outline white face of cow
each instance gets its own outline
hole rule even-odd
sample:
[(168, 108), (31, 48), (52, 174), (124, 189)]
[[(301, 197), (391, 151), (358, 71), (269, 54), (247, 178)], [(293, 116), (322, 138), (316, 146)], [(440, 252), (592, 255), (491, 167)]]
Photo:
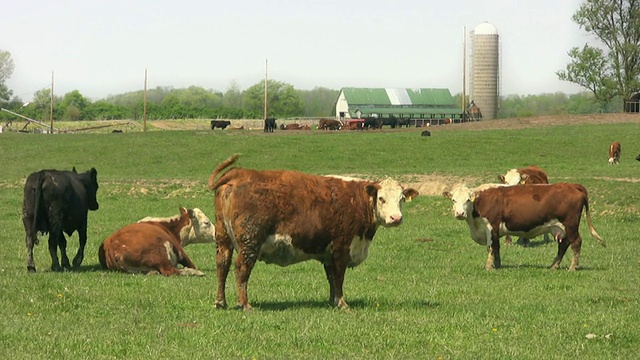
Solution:
[(445, 196), (451, 199), (453, 203), (452, 209), (455, 217), (459, 220), (465, 219), (470, 215), (473, 210), (473, 201), (474, 195), (473, 191), (463, 184), (454, 188), (451, 193), (445, 193)]
[(182, 230), (189, 228), (188, 234), (181, 234), (182, 245), (186, 246), (193, 243), (211, 243), (215, 241), (215, 228), (208, 217), (198, 208), (194, 208), (191, 217), (191, 227), (186, 227)]
[(501, 178), (501, 182), (502, 181), (507, 185), (518, 185), (522, 181), (521, 174), (516, 170), (518, 169), (511, 169), (504, 175), (504, 179)]
[(374, 201), (376, 202), (375, 210), (376, 222), (380, 225), (387, 227), (400, 225), (402, 221), (402, 214), (401, 210), (402, 204), (405, 200), (404, 190), (398, 182), (389, 178), (382, 181), (378, 184), (379, 187)]

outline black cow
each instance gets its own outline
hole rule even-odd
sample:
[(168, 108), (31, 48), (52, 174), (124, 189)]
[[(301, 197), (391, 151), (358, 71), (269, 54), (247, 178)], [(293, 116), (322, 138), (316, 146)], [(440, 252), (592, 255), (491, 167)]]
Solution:
[[(99, 206), (96, 196), (98, 188), (97, 173), (95, 168), (78, 175), (74, 166), (73, 171), (42, 170), (29, 175), (24, 188), (24, 198), (22, 218), (26, 234), (26, 244), (28, 252), (27, 268), (30, 273), (36, 271), (33, 255), (34, 244), (38, 244), (38, 232), (49, 233), (49, 249), (52, 260), (51, 270), (56, 271), (70, 268), (70, 263), (66, 253), (67, 240), (62, 232), (66, 232), (69, 237), (74, 231), (78, 232), (80, 245), (77, 253), (73, 260), (73, 268), (77, 268), (82, 264), (87, 237), (87, 224), (88, 210), (98, 210)], [(61, 253), (61, 264), (59, 260), (57, 254), (58, 246)]]
[(404, 126), (404, 127), (408, 128), (410, 124), (410, 119), (408, 118), (399, 118), (401, 119), (397, 119), (397, 126), (401, 128)]
[(276, 129), (277, 125), (276, 122), (276, 118), (272, 117), (267, 117), (264, 121), (264, 132), (272, 132)]
[(640, 161), (640, 153), (636, 158), (637, 161)]
[(211, 120), (211, 129), (213, 130), (216, 128), (220, 128), (223, 130), (228, 126), (232, 125), (230, 121), (216, 120)]
[(382, 124), (383, 125), (387, 125), (391, 127), (393, 129), (395, 129), (397, 125), (398, 119), (392, 116), (393, 117), (385, 118), (383, 119)]
[(431, 136), (431, 135), (430, 131), (426, 130), (424, 130), (423, 132), (422, 130), (421, 136)]
[(381, 128), (382, 124), (382, 119), (373, 117), (365, 117), (364, 120), (363, 127), (366, 129), (377, 129)]

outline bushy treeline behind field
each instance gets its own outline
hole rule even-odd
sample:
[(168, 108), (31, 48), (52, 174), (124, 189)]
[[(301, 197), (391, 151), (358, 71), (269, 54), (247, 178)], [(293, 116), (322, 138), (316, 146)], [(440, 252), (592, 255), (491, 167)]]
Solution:
[[(455, 130), (431, 127), (432, 137), (420, 137), (420, 129), (394, 132), (332, 132), (312, 131), (296, 134), (246, 132), (178, 131), (114, 134), (0, 134), (0, 153), (3, 157), (0, 184), (0, 320), (0, 351), (6, 358), (53, 359), (72, 358), (137, 359), (204, 358), (279, 359), (283, 358), (560, 359), (635, 358), (640, 344), (640, 292), (637, 285), (640, 279), (640, 163), (635, 160), (640, 121), (608, 124), (578, 124), (510, 130)], [(375, 179), (391, 175), (415, 186), (431, 178), (446, 179), (447, 186), (463, 181), (475, 184), (495, 181), (497, 175), (511, 168), (535, 164), (547, 171), (551, 182), (578, 182), (589, 190), (593, 223), (608, 245), (600, 248), (583, 221), (581, 270), (566, 272), (571, 255), (569, 250), (559, 271), (548, 270), (558, 246), (535, 239), (531, 247), (502, 246), (502, 269), (485, 272), (486, 249), (472, 242), (466, 224), (452, 218), (450, 201), (436, 193), (426, 193), (404, 206), (405, 221), (399, 228), (378, 230), (365, 263), (347, 271), (344, 289), (351, 308), (343, 312), (328, 306), (329, 288), (320, 263), (308, 262), (283, 268), (258, 262), (249, 283), (249, 296), (255, 311), (213, 310), (216, 281), (214, 244), (188, 246), (185, 251), (207, 276), (203, 278), (144, 276), (100, 271), (96, 252), (101, 241), (120, 227), (149, 215), (168, 216), (178, 213), (178, 206), (199, 207), (214, 219), (213, 196), (206, 188), (207, 178), (218, 163), (235, 153), (241, 154), (237, 166), (261, 169), (289, 169), (321, 174), (355, 175)], [(21, 213), (23, 184), (29, 173), (45, 168), (70, 169), (74, 165), (80, 172), (96, 166), (98, 172), (100, 209), (89, 214), (89, 239), (81, 271), (54, 273), (48, 270), (50, 260), (44, 235), (35, 250), (38, 273), (28, 275)], [(621, 165), (607, 165), (607, 148), (613, 140), (623, 143)], [(229, 275), (228, 302), (235, 303), (235, 276)], [(71, 255), (77, 248), (77, 234), (68, 241)]]

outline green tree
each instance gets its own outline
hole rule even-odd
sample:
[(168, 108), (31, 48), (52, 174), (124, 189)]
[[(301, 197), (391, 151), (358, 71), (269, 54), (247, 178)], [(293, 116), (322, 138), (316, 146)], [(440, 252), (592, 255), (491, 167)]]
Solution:
[(73, 90), (63, 96), (62, 101), (57, 105), (63, 114), (63, 119), (66, 120), (76, 121), (86, 119), (88, 118), (84, 116), (84, 112), (90, 103), (90, 101), (86, 98), (77, 90)]
[(334, 90), (322, 87), (316, 87), (311, 90), (296, 90), (304, 105), (304, 111), (303, 116), (308, 117), (318, 117), (335, 116), (335, 106), (337, 98), (339, 94), (339, 90)]
[(10, 53), (6, 51), (0, 50), (0, 99), (7, 101), (11, 98), (13, 92), (7, 87), (6, 82), (11, 76), (14, 70), (14, 64)]
[(618, 96), (627, 101), (640, 87), (640, 0), (586, 0), (572, 18), (581, 28), (598, 39), (604, 49), (586, 44), (582, 49), (574, 48), (568, 52), (572, 60), (565, 69), (556, 73), (559, 79), (576, 83), (592, 92), (596, 101), (604, 105)]
[[(304, 104), (295, 90), (292, 85), (269, 79), (267, 92), (268, 92), (267, 100), (268, 104), (268, 116), (285, 117), (302, 116), (304, 109)], [(244, 103), (245, 115), (257, 118), (263, 117), (264, 107), (264, 80), (259, 83), (254, 85), (246, 90), (244, 94)]]

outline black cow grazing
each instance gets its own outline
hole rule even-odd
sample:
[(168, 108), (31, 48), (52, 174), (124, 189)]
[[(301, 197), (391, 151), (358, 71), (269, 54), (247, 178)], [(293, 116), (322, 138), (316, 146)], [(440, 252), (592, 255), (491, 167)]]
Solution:
[[(387, 125), (394, 129), (396, 128), (398, 121), (398, 119), (392, 116), (388, 117), (390, 118), (384, 118), (382, 122), (382, 125)], [(381, 125), (380, 128), (382, 127)]]
[[(43, 170), (30, 174), (24, 187), (23, 222), (26, 233), (26, 244), (28, 252), (27, 268), (30, 273), (36, 271), (33, 255), (34, 244), (38, 244), (37, 232), (49, 233), (49, 249), (52, 260), (51, 270), (56, 271), (70, 268), (70, 263), (66, 253), (67, 240), (62, 232), (66, 232), (69, 237), (74, 231), (78, 232), (80, 245), (77, 253), (73, 260), (73, 268), (77, 268), (82, 264), (87, 237), (87, 226), (88, 210), (98, 210), (99, 206), (96, 196), (98, 188), (97, 173), (95, 168), (78, 175), (75, 168), (71, 171)], [(59, 260), (57, 254), (57, 247), (61, 253), (61, 264)]]
[(637, 161), (640, 161), (640, 153), (636, 158)]
[(223, 130), (228, 126), (232, 125), (230, 121), (218, 120), (211, 120), (211, 129), (213, 130), (216, 128), (220, 128)]
[(276, 122), (276, 118), (272, 117), (267, 117), (264, 121), (264, 132), (272, 132), (276, 129), (277, 125)]
[(373, 117), (365, 117), (363, 125), (364, 129), (378, 129), (382, 127), (382, 119)]
[(431, 135), (430, 131), (426, 130), (424, 130), (423, 132), (422, 130), (421, 136), (431, 136)]

